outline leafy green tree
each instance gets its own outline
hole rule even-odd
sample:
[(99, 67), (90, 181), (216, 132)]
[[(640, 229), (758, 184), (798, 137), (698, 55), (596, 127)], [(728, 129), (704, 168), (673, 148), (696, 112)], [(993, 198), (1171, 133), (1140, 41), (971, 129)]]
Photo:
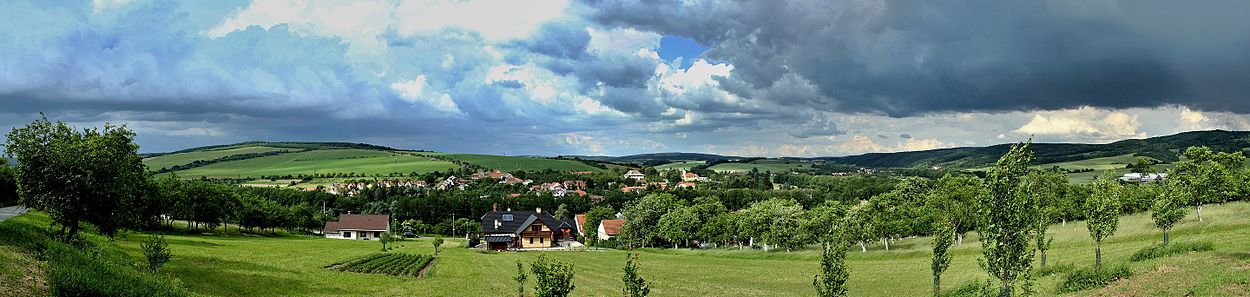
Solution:
[(572, 218), (571, 212), (568, 208), (568, 204), (562, 203), (558, 205), (557, 209), (554, 214), (554, 218), (561, 220), (567, 220)]
[(658, 225), (660, 218), (665, 214), (685, 204), (671, 194), (663, 194), (650, 194), (638, 200), (627, 203), (623, 210), (626, 220), (621, 229), (620, 240), (627, 243), (632, 247), (640, 245), (644, 247), (648, 244), (655, 241), (659, 236), (654, 227)]
[(1096, 270), (1101, 270), (1102, 265), (1101, 244), (1105, 239), (1111, 236), (1116, 232), (1120, 211), (1119, 199), (1121, 186), (1115, 181), (1108, 179), (1098, 179), (1092, 185), (1094, 190), (1092, 194), (1085, 204), (1087, 221), (1087, 228), (1090, 232), (1090, 236), (1096, 241), (1096, 259), (1095, 266)]
[(951, 224), (955, 238), (956, 245), (961, 243), (965, 233), (976, 229), (977, 217), (977, 198), (985, 194), (985, 188), (983, 182), (974, 175), (961, 175), (947, 174), (938, 180), (933, 190), (929, 192), (931, 204), (930, 213), (945, 213), (945, 220)]
[(522, 263), (518, 261), (516, 266), (517, 268), (516, 273), (512, 279), (517, 283), (517, 297), (524, 297), (525, 283), (527, 276)]
[(951, 260), (951, 256), (948, 251), (954, 241), (953, 237), (954, 231), (950, 223), (943, 222), (935, 224), (935, 229), (933, 230), (932, 255), (931, 268), (933, 275), (934, 296), (938, 296), (941, 288), (940, 284), (941, 274), (949, 267)]
[(697, 233), (699, 225), (698, 217), (691, 211), (690, 207), (679, 206), (679, 207), (663, 215), (660, 219), (656, 227), (659, 237), (672, 243), (674, 250), (678, 247), (679, 243), (684, 243), (689, 247), (689, 240)]
[(813, 285), (817, 292), (817, 296), (827, 297), (840, 296), (848, 296), (846, 283), (849, 277), (849, 269), (845, 264), (845, 260), (847, 244), (841, 240), (837, 240), (833, 243), (822, 244), (822, 252), (821, 269), (820, 274), (816, 275), (813, 280)]
[(389, 232), (384, 232), (380, 234), (379, 239), (380, 244), (381, 243), (382, 247), (382, 251), (388, 251), (388, 245), (393, 242), (397, 240), (398, 238), (394, 236), (391, 232), (387, 231)]
[(873, 236), (871, 224), (872, 221), (870, 211), (865, 205), (861, 204), (849, 210), (844, 220), (843, 236), (849, 241), (853, 241), (859, 244), (861, 248), (861, 252), (866, 252), (867, 248), (867, 242), (873, 240)]
[(738, 236), (737, 227), (737, 213), (731, 212), (726, 212), (714, 216), (707, 220), (707, 222), (700, 226), (698, 233), (699, 238), (704, 240), (721, 244), (727, 244), (731, 242), (737, 241)]
[(163, 236), (150, 236), (140, 244), (148, 264), (150, 271), (154, 273), (158, 271), (160, 267), (169, 261), (171, 257), (171, 253), (166, 242), (164, 240)]
[(649, 295), (650, 289), (645, 279), (638, 274), (638, 269), (637, 265), (638, 255), (637, 253), (628, 253), (626, 259), (626, 264), (624, 268), (624, 273), (623, 278), (624, 286), (622, 290), (625, 297), (644, 297)]
[(1156, 163), (1151, 158), (1138, 157), (1134, 162), (1128, 165), (1131, 172), (1145, 174), (1156, 173), (1152, 166)]
[(1031, 269), (1034, 254), (1030, 249), (1037, 212), (1035, 197), (1024, 192), (1020, 184), (1028, 172), (1028, 166), (1033, 160), (1031, 141), (1013, 145), (1010, 150), (997, 161), (985, 180), (988, 193), (978, 199), (978, 232), (981, 236), (981, 244), (985, 267), (992, 276), (998, 279), (1000, 285), (999, 296), (1010, 296), (1016, 281)]
[(1059, 216), (1059, 201), (1063, 196), (1068, 182), (1066, 173), (1051, 171), (1034, 171), (1027, 176), (1025, 185), (1028, 193), (1034, 196), (1037, 217), (1034, 226), (1034, 234), (1035, 248), (1039, 253), (1040, 257), (1039, 266), (1044, 269), (1047, 262), (1047, 253), (1054, 239), (1047, 235), (1047, 231), (1054, 218)]
[(838, 239), (842, 231), (842, 223), (847, 211), (841, 204), (835, 201), (829, 201), (805, 212), (800, 226), (801, 234), (805, 235), (803, 242), (815, 242), (825, 244), (831, 243)]
[(6, 206), (18, 203), (17, 180), (15, 171), (8, 163), (8, 158), (0, 158), (0, 206)]
[(739, 227), (743, 232), (752, 236), (759, 236), (764, 243), (765, 252), (769, 250), (769, 244), (777, 245), (790, 250), (800, 247), (802, 243), (801, 237), (797, 235), (803, 212), (802, 206), (793, 200), (774, 198), (768, 200), (752, 203), (750, 207), (741, 211)]
[(535, 296), (540, 297), (560, 297), (567, 296), (575, 289), (574, 278), (574, 269), (572, 264), (566, 263), (561, 261), (548, 259), (545, 254), (541, 254), (531, 265), (531, 272), (534, 274), (536, 283), (535, 292)]
[(1181, 208), (1182, 202), (1187, 200), (1184, 196), (1186, 192), (1173, 185), (1169, 184), (1160, 194), (1152, 206), (1152, 218), (1155, 224), (1163, 232), (1163, 244), (1167, 245), (1169, 241), (1168, 231), (1177, 223), (1186, 216), (1186, 212)]
[(64, 239), (74, 238), (80, 228), (80, 222), (92, 223), (103, 233), (111, 236), (121, 228), (131, 225), (129, 213), (146, 186), (146, 170), (137, 152), (138, 146), (133, 141), (135, 134), (125, 127), (107, 124), (101, 129), (92, 128), (77, 130), (60, 121), (53, 123), (45, 117), (9, 132), (4, 146), (6, 154), (15, 158), (20, 201), (23, 205), (46, 212), (62, 227), (57, 233)]
[(436, 236), (432, 241), (432, 244), (434, 248), (434, 252), (437, 256), (440, 250), (440, 246), (444, 243), (444, 239), (440, 236)]

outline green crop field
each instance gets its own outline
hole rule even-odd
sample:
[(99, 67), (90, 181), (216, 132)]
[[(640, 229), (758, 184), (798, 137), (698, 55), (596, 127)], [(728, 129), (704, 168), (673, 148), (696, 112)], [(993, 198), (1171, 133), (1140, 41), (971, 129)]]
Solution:
[(254, 153), (262, 153), (287, 150), (294, 151), (296, 149), (291, 149), (261, 146), (242, 146), (211, 150), (196, 151), (158, 156), (143, 159), (144, 164), (151, 170), (157, 170), (173, 166), (189, 164), (195, 161), (209, 160), (236, 155)]
[(793, 171), (800, 171), (810, 169), (812, 165), (811, 163), (790, 160), (774, 159), (763, 159), (745, 163), (721, 163), (712, 166), (708, 169), (717, 172), (746, 172), (750, 171), (754, 168), (758, 168), (759, 172), (771, 172), (775, 173)]
[(216, 163), (204, 166), (175, 172), (180, 176), (186, 178), (197, 178), (203, 176), (211, 178), (220, 178), (257, 177), (269, 175), (283, 175), (339, 173), (376, 174), (445, 171), (460, 167), (449, 162), (409, 154), (375, 150), (353, 149), (323, 149), (311, 151)]
[[(258, 237), (193, 235), (167, 235), (175, 257), (162, 271), (179, 279), (195, 293), (229, 296), (350, 295), (387, 296), (502, 296), (516, 292), (512, 277), (516, 262), (531, 263), (541, 252), (492, 253), (462, 248), (463, 239), (449, 240), (424, 278), (402, 277), (333, 271), (324, 267), (377, 252), (381, 248), (378, 242), (296, 236)], [(1218, 296), (1246, 295), (1250, 278), (1250, 219), (1250, 203), (1236, 202), (1223, 205), (1208, 205), (1204, 210), (1205, 222), (1198, 222), (1191, 213), (1172, 233), (1174, 242), (1213, 242), (1215, 249), (1138, 262), (1128, 260), (1135, 251), (1161, 240), (1147, 213), (1121, 217), (1120, 230), (1103, 245), (1105, 261), (1110, 265), (1128, 263), (1135, 275), (1102, 289), (1072, 293), (1067, 295)], [(651, 284), (653, 296), (800, 296), (813, 294), (811, 281), (819, 266), (819, 252), (815, 248), (793, 252), (725, 249), (703, 250), (641, 249), (641, 274)], [(866, 254), (853, 245), (847, 256), (851, 271), (849, 283), (851, 296), (921, 296), (931, 294), (929, 237), (901, 239), (887, 251), (874, 244)], [(617, 250), (578, 252), (545, 252), (552, 258), (573, 263), (576, 272), (574, 296), (620, 296), (621, 274), (626, 252)], [(1089, 267), (1093, 261), (1093, 242), (1080, 221), (1050, 227), (1055, 238), (1048, 265), (1072, 268)], [(986, 274), (975, 264), (981, 250), (973, 232), (963, 244), (955, 246), (952, 266), (943, 277), (944, 289), (984, 279)], [(432, 247), (428, 239), (404, 241), (393, 253), (433, 254)], [(1039, 277), (1036, 289), (1044, 296), (1053, 296), (1063, 273)], [(137, 245), (142, 236), (131, 236), (117, 240), (124, 251), (138, 261), (143, 256)], [(532, 293), (533, 276), (526, 287)]]
[[(1032, 168), (1041, 169), (1048, 169), (1056, 167), (1068, 170), (1091, 169), (1094, 171), (1069, 173), (1068, 178), (1070, 182), (1080, 184), (1092, 183), (1095, 179), (1109, 172), (1111, 176), (1117, 178), (1130, 171), (1126, 166), (1139, 158), (1131, 154), (1088, 159), (1082, 160), (1041, 164), (1031, 166)], [(1167, 163), (1165, 164), (1157, 164), (1152, 167), (1157, 172), (1166, 172), (1172, 168), (1175, 164)], [(969, 171), (986, 171), (990, 167), (982, 167), (980, 168), (969, 169)]]
[(693, 167), (701, 165), (707, 163), (704, 161), (677, 161), (668, 163), (653, 167), (658, 171), (673, 170), (688, 170)]
[(535, 171), (547, 170), (548, 169), (559, 171), (600, 171), (601, 169), (576, 161), (570, 160), (552, 159), (529, 157), (470, 154), (438, 153), (420, 153), (425, 155), (438, 156), (457, 160), (491, 169), (509, 172), (518, 170)]

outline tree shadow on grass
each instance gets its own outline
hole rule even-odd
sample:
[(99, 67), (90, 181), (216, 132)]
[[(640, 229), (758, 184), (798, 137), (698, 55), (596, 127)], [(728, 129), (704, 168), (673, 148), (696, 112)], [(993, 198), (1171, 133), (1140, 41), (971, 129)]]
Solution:
[(351, 293), (340, 288), (330, 287), (314, 287), (304, 279), (280, 277), (274, 275), (299, 275), (303, 273), (297, 271), (241, 261), (225, 260), (217, 258), (193, 256), (175, 256), (163, 271), (181, 279), (186, 287), (195, 292), (221, 296), (295, 296), (318, 295), (341, 295)]

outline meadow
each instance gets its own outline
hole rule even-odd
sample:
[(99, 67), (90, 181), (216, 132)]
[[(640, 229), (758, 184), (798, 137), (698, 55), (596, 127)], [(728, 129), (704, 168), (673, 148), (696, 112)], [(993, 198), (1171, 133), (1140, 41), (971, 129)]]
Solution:
[(281, 151), (298, 151), (294, 149), (260, 146), (242, 146), (240, 147), (231, 147), (209, 150), (194, 151), (174, 154), (162, 155), (143, 159), (143, 163), (151, 170), (157, 170), (174, 166), (189, 164), (196, 161), (204, 161), (231, 156), (245, 154), (263, 153)]
[(422, 173), (437, 171), (446, 171), (460, 167), (449, 162), (409, 154), (377, 150), (353, 149), (322, 149), (317, 150), (217, 163), (175, 172), (180, 176), (186, 178), (197, 178), (202, 176), (212, 178), (255, 178), (263, 176), (282, 175), (345, 173), (352, 173), (369, 175), (397, 173), (406, 174), (413, 172)]
[(511, 172), (519, 170), (536, 171), (550, 170), (561, 171), (599, 171), (603, 170), (577, 161), (570, 160), (517, 156), (506, 156), (471, 154), (441, 153), (421, 153), (421, 154), (440, 157), (457, 160), (467, 163), (484, 167), (490, 169)]
[(677, 161), (655, 166), (654, 168), (659, 171), (674, 170), (688, 170), (693, 167), (701, 165), (707, 163), (704, 161)]
[[(174, 258), (161, 272), (179, 278), (192, 292), (225, 296), (352, 295), (387, 296), (473, 296), (508, 295), (516, 292), (512, 279), (517, 261), (529, 264), (542, 252), (492, 253), (463, 248), (463, 239), (449, 240), (424, 277), (415, 278), (332, 271), (325, 266), (378, 252), (379, 242), (329, 239), (292, 235), (274, 237), (168, 234)], [(1192, 213), (1172, 231), (1172, 242), (1211, 242), (1215, 249), (1138, 262), (1128, 261), (1134, 252), (1161, 240), (1147, 213), (1121, 217), (1120, 230), (1103, 245), (1104, 259), (1109, 266), (1127, 262), (1135, 275), (1100, 289), (1071, 293), (1066, 295), (1225, 296), (1250, 294), (1250, 215), (1250, 203), (1238, 202), (1204, 207), (1204, 221), (1199, 223)], [(813, 294), (811, 281), (818, 268), (820, 255), (815, 248), (793, 252), (726, 249), (702, 250), (647, 249), (639, 249), (642, 273), (652, 286), (652, 296), (801, 296)], [(885, 252), (878, 243), (864, 253), (854, 244), (847, 255), (851, 272), (849, 283), (851, 296), (922, 296), (931, 294), (929, 237), (900, 239)], [(549, 256), (575, 265), (575, 296), (619, 296), (626, 250), (592, 251), (544, 252)], [(1056, 273), (1039, 277), (1036, 287), (1042, 296), (1054, 296), (1065, 271), (1092, 266), (1094, 245), (1081, 221), (1052, 225), (1049, 233), (1055, 237), (1048, 263)], [(975, 263), (981, 252), (974, 232), (962, 244), (954, 246), (952, 267), (943, 276), (943, 288), (951, 288), (971, 282), (983, 282), (987, 275)], [(404, 241), (393, 253), (434, 254), (428, 238)], [(132, 235), (116, 240), (123, 251), (139, 261), (142, 257), (138, 243), (144, 236)], [(532, 291), (532, 276), (526, 288)]]
[(792, 160), (778, 159), (761, 159), (745, 163), (731, 162), (716, 164), (707, 169), (717, 172), (748, 172), (756, 168), (761, 172), (771, 172), (776, 173), (794, 171), (800, 171), (810, 169), (812, 165), (811, 163)]

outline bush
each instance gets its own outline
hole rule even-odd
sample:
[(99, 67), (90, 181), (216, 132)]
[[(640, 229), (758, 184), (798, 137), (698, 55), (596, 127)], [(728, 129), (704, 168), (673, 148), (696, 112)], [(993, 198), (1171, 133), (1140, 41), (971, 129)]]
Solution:
[(1097, 271), (1091, 268), (1084, 268), (1070, 272), (1057, 289), (1058, 293), (1068, 293), (1091, 289), (1104, 287), (1117, 280), (1126, 278), (1132, 275), (1131, 269), (1125, 263), (1110, 267), (1104, 267), (1102, 271)]
[(993, 296), (999, 296), (999, 288), (990, 280), (984, 280), (982, 281), (972, 281), (955, 288), (944, 290), (938, 295), (942, 297), (970, 297)]
[(171, 256), (171, 253), (166, 242), (164, 241), (163, 236), (151, 236), (140, 245), (147, 261), (150, 271), (154, 273), (158, 271), (161, 266), (170, 260)]
[(1211, 251), (1215, 248), (1212, 242), (1202, 242), (1173, 243), (1166, 245), (1159, 244), (1147, 246), (1136, 252), (1131, 256), (1130, 260), (1135, 262), (1171, 256), (1189, 252), (1196, 252)]

